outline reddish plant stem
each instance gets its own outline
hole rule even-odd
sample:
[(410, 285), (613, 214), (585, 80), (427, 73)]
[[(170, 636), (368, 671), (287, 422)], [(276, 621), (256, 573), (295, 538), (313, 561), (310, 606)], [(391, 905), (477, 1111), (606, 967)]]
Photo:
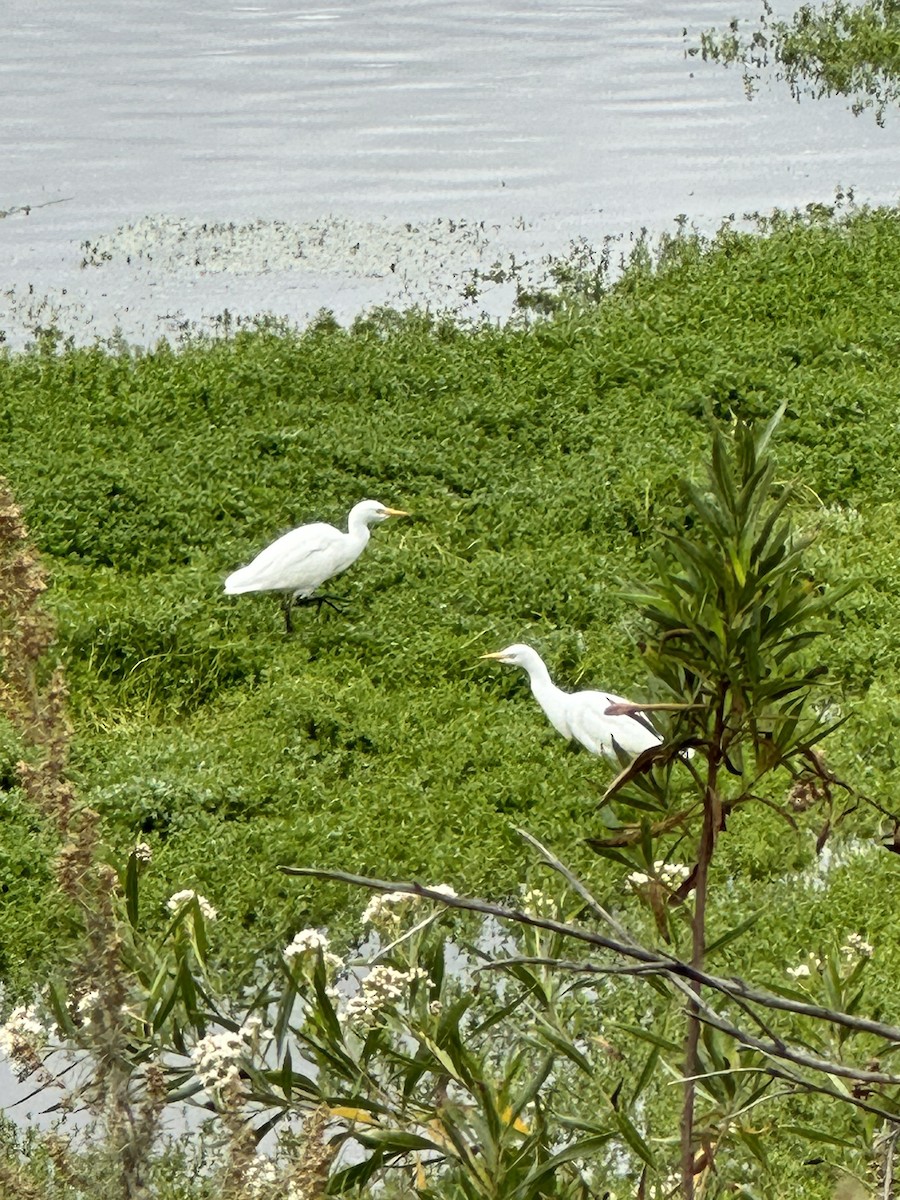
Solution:
[[(717, 706), (713, 738), (708, 760), (707, 778), (703, 800), (703, 822), (698, 852), (694, 884), (695, 904), (692, 925), (692, 952), (691, 965), (698, 970), (704, 969), (706, 945), (706, 914), (709, 870), (721, 821), (721, 801), (718, 791), (718, 772), (724, 753), (724, 713), (726, 688), (722, 688)], [(694, 1200), (695, 1193), (694, 1180), (694, 1129), (696, 1086), (694, 1078), (699, 1070), (700, 1011), (696, 1001), (688, 1003), (684, 1066), (685, 1084), (681, 1124), (681, 1167), (683, 1200)], [(700, 982), (691, 982), (691, 988), (698, 997), (701, 991)]]

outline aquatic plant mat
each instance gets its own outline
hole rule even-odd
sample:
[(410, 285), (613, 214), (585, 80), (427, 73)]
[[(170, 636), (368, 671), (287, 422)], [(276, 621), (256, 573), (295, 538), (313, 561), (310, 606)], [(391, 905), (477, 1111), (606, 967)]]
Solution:
[[(302, 334), (271, 327), (149, 351), (67, 348), (50, 330), (27, 352), (0, 357), (0, 418), (6, 475), (52, 584), (43, 602), (54, 617), (74, 730), (70, 770), (80, 801), (99, 814), (106, 851), (119, 862), (140, 842), (153, 854), (141, 880), (141, 920), (150, 933), (166, 927), (171, 894), (193, 888), (219, 911), (208, 931), (210, 960), (235, 993), (277, 959), (298, 928), (327, 926), (336, 945), (358, 942), (363, 898), (341, 884), (285, 877), (279, 863), (446, 884), (501, 901), (542, 875), (517, 825), (552, 847), (612, 909), (630, 902), (621, 867), (587, 846), (607, 833), (600, 800), (615, 771), (601, 760), (569, 750), (536, 708), (521, 676), (478, 658), (515, 640), (537, 645), (563, 687), (597, 686), (641, 698), (645, 680), (635, 614), (622, 582), (644, 574), (666, 527), (689, 511), (676, 480), (696, 473), (708, 456), (708, 418), (761, 420), (786, 404), (776, 455), (781, 476), (795, 485), (794, 522), (816, 537), (807, 559), (820, 584), (853, 582), (814, 648), (829, 668), (816, 697), (824, 719), (850, 718), (823, 746), (831, 770), (892, 807), (900, 617), (896, 583), (900, 440), (900, 213), (817, 209), (704, 240), (683, 232), (654, 254), (640, 247), (617, 282), (573, 270), (540, 319), (467, 328), (419, 313), (377, 313), (345, 331), (326, 318)], [(763, 913), (766, 936), (730, 939), (713, 965), (720, 974), (771, 979), (853, 934), (875, 941), (866, 1002), (896, 1021), (897, 947), (885, 937), (900, 900), (897, 855), (884, 850), (879, 815), (848, 800), (840, 832), (817, 857), (822, 818), (796, 799), (793, 824), (765, 805), (732, 817), (718, 844), (714, 938)], [(0, 750), (3, 861), (0, 966), (9, 1001), (27, 994), (64, 957), (72, 924), (55, 881), (56, 832), (28, 803), (18, 781), (19, 738), (4, 726)], [(224, 597), (221, 581), (281, 531), (313, 519), (342, 523), (350, 506), (366, 496), (414, 514), (377, 530), (361, 560), (335, 583), (346, 611), (298, 610), (288, 638), (275, 596)], [(803, 1170), (785, 1145), (771, 1151), (777, 1195), (831, 1196), (835, 1172)], [(620, 1019), (642, 1022), (640, 998)]]

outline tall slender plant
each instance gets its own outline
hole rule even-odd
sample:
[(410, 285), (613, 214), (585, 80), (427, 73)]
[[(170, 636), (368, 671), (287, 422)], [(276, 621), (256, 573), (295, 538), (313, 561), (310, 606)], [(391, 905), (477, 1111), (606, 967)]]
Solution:
[[(775, 770), (828, 782), (822, 761), (813, 748), (832, 729), (809, 709), (813, 690), (825, 668), (805, 653), (820, 631), (814, 625), (836, 596), (814, 587), (802, 562), (810, 537), (796, 533), (787, 514), (792, 489), (776, 483), (770, 440), (784, 415), (784, 404), (762, 428), (736, 423), (731, 437), (714, 425), (711, 457), (705, 485), (683, 481), (686, 509), (681, 529), (673, 530), (653, 555), (654, 579), (631, 595), (642, 613), (646, 639), (645, 656), (655, 690), (664, 700), (656, 707), (673, 710), (672, 735), (663, 749), (652, 749), (624, 768), (605, 795), (619, 813), (639, 814), (633, 824), (594, 844), (603, 854), (632, 842), (646, 849), (645, 857), (659, 863), (655, 834), (692, 831), (697, 835), (694, 865), (677, 889), (677, 900), (693, 896), (690, 965), (702, 972), (706, 959), (709, 874), (719, 835), (735, 808), (761, 800), (762, 781)], [(701, 1026), (697, 996), (689, 1004), (684, 1060), (685, 1091), (681, 1130), (681, 1172), (685, 1200), (693, 1198), (695, 1168), (707, 1157), (696, 1144), (694, 1118)], [(672, 787), (671, 765), (680, 755), (688, 768), (689, 788)]]

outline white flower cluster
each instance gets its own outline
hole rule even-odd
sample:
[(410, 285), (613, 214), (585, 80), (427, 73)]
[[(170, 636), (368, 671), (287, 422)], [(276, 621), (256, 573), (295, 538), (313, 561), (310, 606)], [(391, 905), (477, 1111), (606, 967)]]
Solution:
[(348, 1001), (342, 1017), (347, 1021), (368, 1024), (375, 1023), (383, 1010), (401, 998), (409, 984), (417, 980), (428, 980), (427, 971), (418, 967), (405, 971), (400, 971), (387, 966), (374, 966), (364, 980), (359, 993)]
[[(401, 917), (406, 910), (420, 904), (424, 898), (415, 894), (398, 891), (373, 895), (362, 915), (362, 923), (391, 928), (399, 925)], [(454, 897), (458, 894), (453, 888), (445, 884), (429, 885), (430, 890), (437, 892), (448, 897)]]
[(294, 1200), (308, 1200), (310, 1193), (308, 1184), (301, 1182), (287, 1182), (286, 1187), (282, 1172), (274, 1161), (261, 1155), (257, 1154), (244, 1169), (242, 1176), (242, 1183), (245, 1190), (241, 1194), (249, 1200)]
[(140, 862), (149, 863), (152, 859), (152, 849), (148, 843), (143, 842), (136, 845), (132, 852), (135, 859)]
[(344, 965), (341, 957), (329, 951), (330, 941), (327, 935), (313, 928), (308, 928), (297, 933), (290, 944), (283, 951), (284, 958), (289, 962), (295, 958), (315, 957), (321, 951), (325, 966), (333, 970), (340, 970)]
[(0, 1027), (0, 1054), (22, 1067), (29, 1068), (34, 1064), (38, 1050), (46, 1044), (48, 1036), (47, 1030), (37, 1017), (33, 1006), (18, 1006), (12, 1010), (5, 1024)]
[(257, 1155), (245, 1166), (242, 1177), (242, 1182), (247, 1191), (249, 1197), (256, 1198), (266, 1194), (279, 1182), (279, 1171), (274, 1161), (261, 1155)]
[(523, 890), (522, 897), (522, 907), (524, 911), (535, 915), (539, 915), (553, 908), (552, 898), (546, 892), (536, 888), (528, 888)]
[(288, 959), (305, 954), (309, 952), (327, 951), (330, 945), (329, 937), (312, 927), (298, 932), (292, 941), (284, 950), (284, 957)]
[(682, 864), (668, 863), (664, 860), (655, 860), (654, 865), (654, 875), (651, 876), (642, 872), (634, 872), (628, 875), (627, 882), (637, 887), (650, 883), (655, 878), (665, 886), (671, 888), (675, 888), (685, 881), (690, 875), (690, 868)]
[(403, 911), (416, 903), (418, 898), (413, 895), (403, 892), (391, 892), (389, 893), (377, 893), (372, 896), (362, 915), (362, 923), (378, 926), (390, 926), (398, 924)]
[(821, 959), (814, 955), (809, 955), (806, 962), (802, 962), (798, 966), (786, 969), (786, 974), (794, 979), (810, 978), (813, 972), (821, 970), (822, 964)]
[(203, 917), (208, 921), (216, 920), (218, 913), (205, 897), (191, 889), (185, 889), (174, 894), (168, 899), (167, 906), (172, 912), (176, 912), (196, 898), (198, 904)]
[(205, 1087), (211, 1090), (221, 1090), (238, 1082), (240, 1075), (239, 1064), (259, 1039), (271, 1038), (271, 1031), (263, 1030), (260, 1018), (254, 1016), (250, 1018), (240, 1030), (206, 1035), (196, 1043), (190, 1055), (195, 1073)]
[(861, 934), (856, 933), (852, 933), (847, 936), (846, 942), (841, 948), (843, 954), (849, 958), (871, 958), (874, 952), (874, 946), (863, 938)]
[(206, 1088), (219, 1089), (239, 1080), (239, 1064), (248, 1045), (241, 1034), (227, 1031), (217, 1034), (211, 1034), (204, 1037), (197, 1042), (192, 1051), (191, 1055), (196, 1075)]

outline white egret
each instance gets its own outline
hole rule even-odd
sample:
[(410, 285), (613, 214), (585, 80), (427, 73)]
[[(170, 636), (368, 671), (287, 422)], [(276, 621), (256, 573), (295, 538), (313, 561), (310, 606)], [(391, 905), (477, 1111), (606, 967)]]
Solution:
[(593, 754), (604, 756), (617, 766), (621, 765), (616, 748), (633, 757), (651, 747), (662, 743), (661, 737), (643, 718), (623, 715), (608, 715), (607, 710), (610, 706), (631, 703), (615, 694), (592, 690), (567, 693), (553, 683), (545, 663), (533, 648), (524, 644), (513, 644), (498, 652), (485, 654), (481, 657), (521, 666), (528, 674), (533, 695), (556, 730), (569, 741), (573, 738)]
[(347, 569), (361, 554), (369, 541), (371, 525), (380, 523), (389, 517), (410, 515), (404, 511), (390, 508), (374, 500), (363, 500), (350, 510), (346, 534), (328, 523), (318, 522), (298, 527), (283, 535), (260, 552), (251, 563), (227, 576), (224, 589), (226, 594), (273, 591), (283, 593), (286, 630), (292, 632), (291, 608), (295, 605), (316, 604), (319, 609), (324, 602), (336, 608), (335, 597), (313, 594), (323, 583)]

